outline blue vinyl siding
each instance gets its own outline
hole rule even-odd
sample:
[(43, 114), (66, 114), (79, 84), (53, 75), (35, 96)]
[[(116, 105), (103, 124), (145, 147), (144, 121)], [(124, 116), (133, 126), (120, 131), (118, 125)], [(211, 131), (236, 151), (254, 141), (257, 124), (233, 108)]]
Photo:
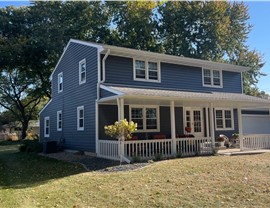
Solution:
[(210, 91), (223, 92), (242, 93), (241, 80), (241, 73), (235, 72), (223, 71), (223, 88), (203, 87), (202, 80), (202, 69), (198, 67), (195, 67), (180, 65), (165, 63), (161, 63), (161, 83), (148, 82), (144, 81), (133, 81), (133, 59), (129, 58), (113, 56), (109, 56), (106, 61), (106, 83), (124, 85), (129, 85), (139, 87), (165, 88), (171, 89), (175, 89), (197, 91)]
[[(96, 48), (75, 43), (70, 43), (70, 44), (57, 68), (54, 73), (52, 79), (52, 101), (42, 112), (40, 116), (41, 126), (41, 141), (44, 141), (44, 117), (50, 116), (50, 122), (51, 126), (50, 131), (50, 136), (47, 140), (52, 140), (59, 141), (61, 137), (65, 139), (65, 148), (91, 152), (95, 152), (95, 107), (97, 79), (98, 70), (97, 69), (97, 50)], [(84, 106), (84, 131), (77, 131), (77, 107)], [(85, 58), (86, 60), (86, 83), (79, 85), (79, 62)], [(63, 121), (62, 132), (57, 131), (57, 111), (62, 110)], [(57, 80), (59, 72), (63, 72), (63, 92), (58, 93), (57, 86)]]

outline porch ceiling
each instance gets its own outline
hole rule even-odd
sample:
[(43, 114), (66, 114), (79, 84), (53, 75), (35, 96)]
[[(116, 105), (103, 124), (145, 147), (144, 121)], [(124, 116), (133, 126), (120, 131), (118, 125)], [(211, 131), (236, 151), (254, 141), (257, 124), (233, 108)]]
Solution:
[[(263, 108), (261, 107), (270, 108), (270, 100), (266, 99), (259, 98), (242, 94), (234, 93), (208, 92), (193, 92), (170, 90), (165, 90), (149, 89), (129, 87), (106, 86), (107, 90), (110, 90), (114, 92), (119, 92), (119, 96), (123, 97), (125, 101), (125, 104), (141, 104), (164, 105), (168, 105), (171, 100), (175, 100), (175, 105), (184, 106), (208, 106), (212, 102), (214, 106), (225, 107), (238, 107), (238, 106), (247, 108), (250, 107), (255, 108), (253, 107)], [(116, 97), (111, 99), (107, 98), (103, 100), (102, 98), (99, 102), (106, 103), (112, 103), (116, 102)]]

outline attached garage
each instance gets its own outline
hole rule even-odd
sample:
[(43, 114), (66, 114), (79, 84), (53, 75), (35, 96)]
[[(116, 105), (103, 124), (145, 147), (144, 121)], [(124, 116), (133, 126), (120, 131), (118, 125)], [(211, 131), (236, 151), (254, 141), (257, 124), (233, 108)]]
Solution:
[(270, 119), (269, 110), (263, 109), (261, 110), (243, 110), (242, 113), (243, 130), (243, 134), (245, 135), (250, 134), (270, 134)]

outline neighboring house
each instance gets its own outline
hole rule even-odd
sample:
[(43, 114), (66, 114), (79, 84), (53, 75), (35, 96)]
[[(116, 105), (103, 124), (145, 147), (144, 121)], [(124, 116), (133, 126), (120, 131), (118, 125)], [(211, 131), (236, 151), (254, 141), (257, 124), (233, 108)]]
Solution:
[[(12, 134), (12, 136), (14, 139), (15, 140), (19, 139), (21, 135), (21, 126), (22, 128), (21, 122), (15, 121), (17, 122), (11, 122), (8, 124), (2, 125), (1, 128), (0, 135), (0, 139), (7, 139), (9, 136), (9, 134)], [(39, 121), (37, 120), (30, 120), (29, 123), (28, 128), (28, 132), (31, 132), (32, 135), (39, 135)]]
[[(222, 63), (162, 54), (75, 40), (70, 40), (50, 77), (52, 85), (52, 98), (40, 113), (40, 135), (41, 141), (64, 141), (65, 148), (94, 153), (101, 157), (119, 159), (120, 151), (125, 157), (130, 158), (134, 156), (151, 157), (158, 153), (168, 156), (181, 152), (186, 154), (209, 153), (212, 149), (216, 137), (223, 133), (229, 137), (234, 133), (240, 133), (241, 148), (244, 149), (243, 130), (248, 130), (244, 125), (250, 125), (250, 121), (242, 116), (242, 109), (245, 114), (261, 115), (261, 112), (269, 119), (270, 100), (244, 95), (242, 83), (242, 73), (248, 71), (250, 68)], [(104, 126), (124, 118), (135, 121), (138, 125), (138, 130), (131, 141), (127, 141), (121, 145), (104, 134)], [(254, 108), (267, 109), (259, 112), (254, 110)], [(192, 132), (185, 132), (186, 127), (190, 127)], [(185, 138), (192, 135), (196, 138)]]

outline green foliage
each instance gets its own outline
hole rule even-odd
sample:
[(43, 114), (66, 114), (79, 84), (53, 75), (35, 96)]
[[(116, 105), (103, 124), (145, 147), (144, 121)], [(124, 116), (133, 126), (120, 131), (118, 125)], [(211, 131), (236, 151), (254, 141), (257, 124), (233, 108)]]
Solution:
[(42, 144), (40, 143), (38, 139), (26, 139), (22, 142), (24, 143), (19, 147), (20, 152), (32, 152), (37, 153), (42, 152), (43, 148)]
[(179, 158), (183, 157), (183, 154), (180, 150), (178, 153), (177, 151), (176, 157)]
[(116, 121), (113, 125), (109, 125), (104, 127), (105, 133), (107, 135), (111, 137), (116, 138), (124, 137), (125, 139), (129, 139), (132, 137), (132, 133), (134, 133), (137, 129), (137, 124), (132, 121), (128, 122), (126, 119), (122, 119), (124, 120)]
[(154, 159), (155, 161), (159, 161), (163, 159), (163, 154), (162, 153), (158, 153), (154, 155)]
[(140, 156), (133, 156), (132, 159), (132, 163), (138, 163), (142, 162), (142, 160)]

